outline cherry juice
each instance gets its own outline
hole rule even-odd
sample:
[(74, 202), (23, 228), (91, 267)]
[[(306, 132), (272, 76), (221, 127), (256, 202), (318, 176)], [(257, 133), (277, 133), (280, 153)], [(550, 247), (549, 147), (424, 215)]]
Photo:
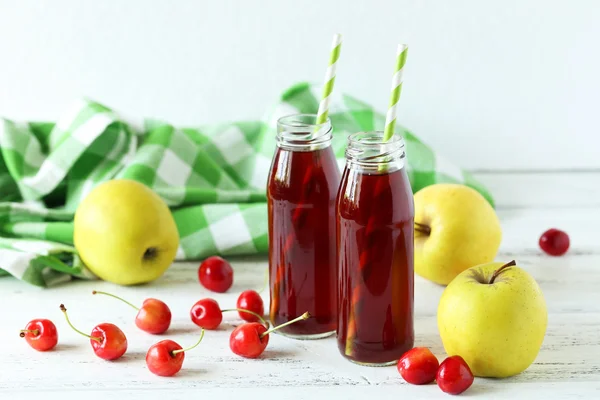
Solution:
[(338, 196), (337, 217), (338, 259), (339, 268), (337, 340), (340, 353), (356, 363), (383, 365), (396, 362), (405, 352), (413, 347), (414, 336), (413, 325), (413, 296), (414, 288), (413, 257), (413, 229), (414, 213), (413, 196), (406, 172), (403, 168), (390, 172), (362, 172), (357, 168), (346, 166)]
[(268, 200), (269, 232), (270, 316), (271, 323), (278, 325), (293, 319), (308, 311), (313, 317), (281, 329), (283, 334), (303, 338), (314, 338), (327, 336), (336, 330), (336, 289), (337, 283), (335, 206), (340, 174), (332, 148), (328, 146), (317, 150), (301, 151), (277, 148), (271, 167), (267, 192)]

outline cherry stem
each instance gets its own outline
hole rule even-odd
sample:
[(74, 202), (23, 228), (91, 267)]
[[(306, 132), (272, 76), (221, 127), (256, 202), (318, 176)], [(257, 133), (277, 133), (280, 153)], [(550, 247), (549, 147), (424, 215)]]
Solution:
[(193, 349), (198, 346), (201, 342), (204, 336), (205, 331), (202, 327), (201, 330), (201, 334), (199, 339), (196, 344), (188, 348), (175, 350), (171, 352), (171, 355), (174, 356), (179, 353), (186, 352)]
[(101, 291), (97, 291), (96, 290), (92, 291), (93, 296), (94, 295), (97, 294), (107, 295), (106, 296), (112, 297), (121, 301), (127, 304), (138, 311), (139, 311), (139, 308), (133, 304), (120, 297), (113, 294)]
[(513, 260), (508, 263), (505, 264), (495, 271), (492, 276), (489, 282), (489, 284), (493, 284), (496, 278), (506, 269), (513, 266), (516, 266), (516, 264), (515, 260)]
[(69, 326), (76, 332), (83, 336), (87, 337), (92, 340), (99, 341), (97, 342), (102, 342), (102, 338), (98, 337), (94, 337), (83, 332), (74, 327), (72, 323), (71, 323), (67, 313), (67, 310), (63, 304), (62, 305), (61, 303), (60, 308), (64, 315)]
[(35, 336), (39, 335), (39, 330), (37, 329), (33, 329), (35, 330), (21, 330), (19, 336), (23, 338), (24, 337), (26, 336), (26, 333), (31, 333)]
[(234, 308), (235, 309), (225, 309), (220, 311), (224, 312), (228, 312), (235, 311), (247, 313), (252, 315), (260, 319), (261, 322), (268, 327), (268, 325), (262, 316), (250, 310)]
[(431, 228), (427, 225), (416, 222), (414, 223), (415, 227), (415, 231), (422, 233), (426, 235), (430, 235), (431, 232)]
[(305, 313), (298, 317), (292, 320), (272, 328), (261, 334), (260, 337), (261, 339), (265, 337), (267, 335), (281, 328), (297, 322), (302, 320), (306, 320), (312, 316), (308, 313), (310, 312), (305, 312)]

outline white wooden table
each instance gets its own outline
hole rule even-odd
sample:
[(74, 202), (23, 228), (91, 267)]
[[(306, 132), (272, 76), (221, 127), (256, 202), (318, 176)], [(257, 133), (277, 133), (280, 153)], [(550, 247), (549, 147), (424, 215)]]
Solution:
[[(239, 321), (233, 313), (226, 314), (221, 330), (208, 332), (201, 346), (187, 354), (182, 371), (174, 378), (160, 378), (147, 371), (144, 359), (149, 346), (161, 339), (171, 338), (184, 346), (194, 343), (199, 332), (189, 319), (189, 308), (200, 298), (214, 296), (224, 308), (233, 307), (238, 293), (247, 288), (260, 288), (266, 266), (264, 257), (233, 259), (235, 282), (229, 294), (213, 295), (198, 284), (196, 275), (197, 263), (184, 263), (173, 266), (163, 278), (148, 286), (124, 288), (101, 282), (75, 282), (55, 289), (41, 290), (8, 278), (0, 279), (0, 293), (3, 308), (0, 326), (0, 399), (36, 398), (51, 399), (105, 399), (108, 395), (120, 399), (215, 398), (325, 399), (342, 398), (449, 398), (434, 384), (420, 387), (404, 384), (395, 367), (377, 368), (362, 367), (347, 362), (339, 355), (334, 337), (313, 341), (297, 341), (273, 334), (266, 352), (257, 360), (246, 360), (232, 354), (228, 346), (229, 332)], [(581, 173), (482, 173), (477, 176), (488, 184), (496, 198), (505, 237), (497, 260), (515, 259), (537, 279), (545, 295), (549, 312), (549, 324), (543, 347), (535, 363), (524, 373), (505, 380), (477, 379), (466, 395), (482, 398), (600, 398), (600, 172)], [(114, 322), (128, 335), (129, 349), (125, 356), (116, 362), (105, 362), (93, 354), (88, 341), (68, 328), (57, 306), (64, 302), (75, 325), (86, 332), (99, 322)], [(135, 311), (113, 299), (91, 295), (92, 289), (111, 291), (138, 303), (147, 297), (156, 297), (168, 302), (173, 312), (172, 327), (166, 335), (159, 337), (140, 332), (133, 323)], [(429, 346), (441, 360), (445, 355), (436, 327), (436, 307), (443, 288), (417, 277), (415, 291), (416, 345)], [(59, 344), (54, 352), (39, 353), (29, 348), (18, 332), (31, 318), (52, 318), (59, 330)], [(542, 254), (537, 244), (538, 236), (550, 226), (567, 230), (573, 246), (566, 256), (554, 258)]]

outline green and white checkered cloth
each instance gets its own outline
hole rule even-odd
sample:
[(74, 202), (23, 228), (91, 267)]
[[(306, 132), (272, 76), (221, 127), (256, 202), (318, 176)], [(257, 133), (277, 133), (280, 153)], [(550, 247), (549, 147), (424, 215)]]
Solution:
[[(73, 245), (73, 215), (79, 203), (97, 183), (116, 178), (130, 178), (144, 183), (156, 191), (171, 206), (181, 237), (177, 260), (199, 259), (214, 254), (227, 255), (265, 253), (268, 247), (266, 181), (275, 144), (275, 126), (277, 117), (297, 113), (317, 113), (321, 87), (301, 83), (287, 89), (264, 121), (237, 122), (180, 129), (164, 122), (146, 120), (143, 128), (134, 126), (110, 108), (89, 100), (78, 101), (55, 123), (16, 122), (0, 118), (0, 274), (9, 275), (38, 286), (49, 286), (69, 280), (73, 277), (94, 279), (79, 259)], [(398, 126), (396, 130), (405, 137), (407, 152), (407, 168), (414, 191), (437, 182), (458, 182), (473, 187), (493, 202), (488, 192), (468, 174), (438, 155), (405, 128)], [(342, 94), (334, 95), (329, 116), (334, 128), (333, 148), (342, 166), (347, 135), (359, 131), (382, 130), (386, 117), (358, 99)]]

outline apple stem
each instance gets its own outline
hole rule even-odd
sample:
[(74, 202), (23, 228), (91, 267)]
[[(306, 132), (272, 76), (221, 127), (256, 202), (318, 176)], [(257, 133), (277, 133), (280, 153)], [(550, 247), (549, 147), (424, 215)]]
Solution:
[(260, 335), (260, 339), (264, 338), (267, 335), (281, 328), (297, 322), (302, 320), (306, 320), (312, 316), (308, 313), (310, 312), (305, 312), (305, 313), (298, 317), (292, 320), (272, 328), (268, 330)]
[(201, 334), (198, 341), (192, 346), (188, 347), (189, 348), (175, 350), (171, 352), (171, 354), (173, 357), (177, 354), (182, 352), (186, 352), (193, 349), (199, 345), (202, 340), (204, 336), (205, 331), (202, 327), (201, 330)]
[(139, 311), (139, 308), (133, 304), (120, 297), (113, 294), (101, 291), (99, 291), (93, 290), (92, 293), (93, 295), (100, 294), (115, 298), (127, 304), (138, 311)]
[(492, 276), (489, 282), (489, 284), (493, 284), (496, 278), (506, 269), (513, 266), (516, 266), (516, 264), (515, 260), (513, 260), (505, 264), (495, 271)]
[(253, 315), (258, 318), (262, 323), (268, 327), (268, 325), (262, 316), (257, 313), (253, 312), (254, 311), (243, 309), (235, 308), (233, 309), (225, 309), (220, 311), (223, 312), (228, 312), (235, 311), (247, 313)]
[(35, 329), (33, 330), (21, 330), (19, 336), (21, 337), (25, 337), (26, 335), (26, 333), (31, 333), (35, 336), (39, 335), (39, 330)]
[(60, 304), (60, 309), (63, 313), (69, 326), (76, 332), (83, 336), (95, 341), (102, 342), (102, 338), (98, 337), (94, 337), (83, 332), (74, 327), (70, 321), (69, 316), (68, 318), (67, 310), (63, 304)]
[(431, 232), (431, 228), (427, 225), (416, 222), (414, 223), (415, 227), (415, 231), (422, 233), (426, 235), (430, 235)]

